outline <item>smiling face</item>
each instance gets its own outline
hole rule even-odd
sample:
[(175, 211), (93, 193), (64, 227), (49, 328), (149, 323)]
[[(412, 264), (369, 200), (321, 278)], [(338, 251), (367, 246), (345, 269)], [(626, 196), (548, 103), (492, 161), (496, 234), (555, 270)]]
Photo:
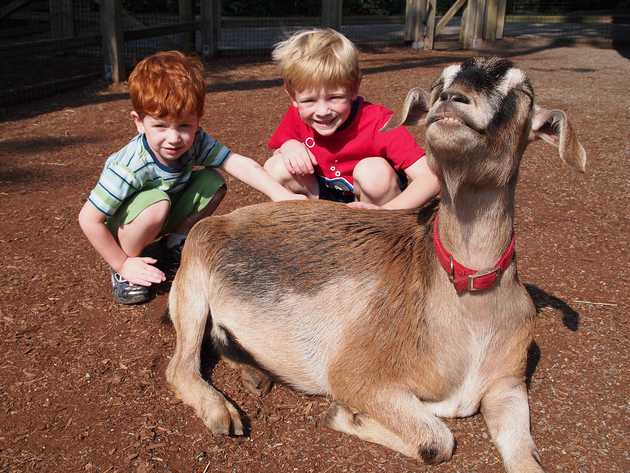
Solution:
[(352, 102), (356, 98), (356, 94), (351, 92), (345, 87), (339, 86), (337, 87), (324, 87), (317, 89), (307, 90), (294, 93), (291, 97), (292, 104), (298, 109), (299, 116), (306, 124), (317, 132), (320, 136), (330, 136), (347, 120), (350, 115), (352, 107)]
[(170, 166), (177, 162), (181, 156), (192, 147), (197, 130), (199, 126), (199, 119), (196, 113), (189, 113), (180, 118), (175, 118), (167, 117), (157, 118), (147, 115), (142, 117), (135, 111), (131, 113), (135, 124), (139, 133), (144, 133), (148, 143), (156, 158), (160, 163)]

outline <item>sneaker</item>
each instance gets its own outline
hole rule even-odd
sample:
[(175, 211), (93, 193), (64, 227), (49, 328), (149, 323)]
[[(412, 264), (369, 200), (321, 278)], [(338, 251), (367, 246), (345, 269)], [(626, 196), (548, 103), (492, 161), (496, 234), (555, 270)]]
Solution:
[(150, 299), (150, 294), (149, 287), (133, 284), (128, 281), (116, 272), (112, 270), (111, 277), (114, 298), (118, 303), (126, 305), (144, 303)]
[(183, 247), (184, 247), (185, 239), (183, 239), (178, 244), (168, 247), (165, 243), (164, 251), (166, 258), (166, 266), (167, 280), (172, 280), (174, 277), (180, 265)]

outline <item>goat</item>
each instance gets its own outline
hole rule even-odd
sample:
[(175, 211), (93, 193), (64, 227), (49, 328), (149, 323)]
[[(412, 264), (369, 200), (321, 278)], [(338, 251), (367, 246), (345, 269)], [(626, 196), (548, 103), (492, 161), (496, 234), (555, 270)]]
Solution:
[(167, 379), (180, 399), (192, 408), (213, 433), (243, 435), (243, 423), (235, 406), (200, 377), (200, 350), (206, 323), (210, 321), (213, 344), (240, 368), (245, 385), (257, 393), (267, 389), (269, 374), (303, 392), (330, 396), (334, 401), (323, 417), (327, 426), (433, 464), (451, 459), (454, 447), (453, 434), (439, 417), (465, 417), (481, 411), (508, 472), (543, 472), (531, 434), (525, 376), (527, 349), (531, 342), (535, 306), (518, 278), (513, 246), (514, 197), (519, 164), (527, 144), (538, 137), (558, 147), (561, 160), (583, 171), (587, 156), (564, 112), (547, 110), (536, 104), (531, 84), (523, 72), (503, 58), (473, 58), (445, 68), (428, 93), (417, 87), (409, 92), (402, 107), (385, 128), (426, 122), (427, 160), (441, 182), (440, 203), (420, 209), (395, 211), (359, 210), (331, 202), (264, 203), (200, 221), (189, 234), (169, 298), (170, 311), (177, 335), (176, 349), (167, 369)]

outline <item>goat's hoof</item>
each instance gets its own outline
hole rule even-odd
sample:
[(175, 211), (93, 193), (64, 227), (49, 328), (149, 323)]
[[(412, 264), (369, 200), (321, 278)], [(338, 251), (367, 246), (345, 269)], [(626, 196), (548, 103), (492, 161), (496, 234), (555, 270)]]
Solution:
[(332, 402), (328, 408), (321, 414), (319, 416), (316, 423), (318, 427), (326, 427), (335, 430), (339, 430), (339, 424), (341, 419), (344, 419), (344, 422), (350, 424), (352, 419), (352, 413), (340, 403), (336, 402)]
[(241, 379), (243, 387), (249, 392), (259, 397), (262, 397), (268, 393), (271, 389), (273, 384), (271, 378), (263, 372), (255, 368), (248, 366), (244, 366), (241, 370)]
[(427, 445), (420, 446), (418, 449), (418, 456), (427, 464), (433, 465), (445, 462), (451, 459), (455, 446), (455, 442), (450, 430), (449, 433), (451, 437), (440, 443), (437, 439)]
[(326, 410), (317, 417), (316, 423), (317, 427), (329, 427), (337, 415), (339, 410), (339, 405), (334, 401)]
[(240, 415), (235, 407), (229, 401), (225, 400), (219, 405), (214, 405), (210, 408), (204, 409), (200, 416), (206, 426), (215, 434), (241, 436), (244, 434), (244, 430)]
[(506, 461), (506, 470), (521, 473), (545, 473), (540, 456), (536, 448), (520, 456)]

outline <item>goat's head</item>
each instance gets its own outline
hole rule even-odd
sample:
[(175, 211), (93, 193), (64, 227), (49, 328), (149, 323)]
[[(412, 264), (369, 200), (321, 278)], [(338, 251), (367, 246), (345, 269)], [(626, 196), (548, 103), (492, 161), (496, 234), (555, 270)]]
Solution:
[(437, 174), (443, 176), (448, 187), (463, 185), (502, 187), (515, 178), (521, 157), (529, 142), (539, 138), (556, 146), (563, 161), (580, 170), (584, 170), (586, 156), (564, 111), (545, 109), (536, 104), (533, 88), (523, 71), (514, 67), (510, 60), (494, 57), (490, 58), (471, 58), (460, 64), (446, 67), (432, 86), (429, 94), (420, 88), (410, 90), (401, 109), (385, 126), (384, 130), (403, 124), (407, 125), (416, 124), (425, 118), (426, 130), (426, 144), (431, 166)]

